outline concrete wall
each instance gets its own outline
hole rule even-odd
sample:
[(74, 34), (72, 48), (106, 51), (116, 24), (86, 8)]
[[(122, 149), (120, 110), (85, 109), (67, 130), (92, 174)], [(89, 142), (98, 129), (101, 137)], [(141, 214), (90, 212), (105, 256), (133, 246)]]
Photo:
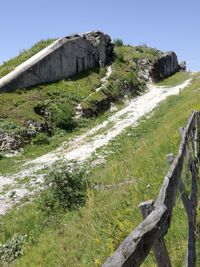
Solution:
[(167, 77), (182, 69), (186, 70), (186, 62), (182, 63), (182, 67), (180, 66), (177, 59), (177, 55), (172, 51), (163, 53), (164, 52), (158, 51), (159, 55), (155, 62), (151, 60), (146, 58), (142, 58), (138, 60), (137, 64), (138, 72), (140, 78), (146, 81), (152, 81), (157, 82), (162, 79)]
[(167, 77), (178, 71), (180, 67), (177, 59), (177, 55), (172, 51), (171, 52), (167, 52), (160, 56), (157, 62), (158, 73), (160, 77), (158, 78), (162, 78)]
[(35, 55), (17, 67), (10, 73), (0, 79), (0, 93), (11, 91), (20, 88), (24, 88), (46, 83), (52, 82), (69, 77), (75, 74), (80, 73), (85, 70), (96, 67), (100, 65), (105, 65), (111, 61), (113, 57), (113, 45), (109, 36), (97, 31), (95, 32), (91, 32), (84, 34), (65, 37), (56, 41), (52, 44)]

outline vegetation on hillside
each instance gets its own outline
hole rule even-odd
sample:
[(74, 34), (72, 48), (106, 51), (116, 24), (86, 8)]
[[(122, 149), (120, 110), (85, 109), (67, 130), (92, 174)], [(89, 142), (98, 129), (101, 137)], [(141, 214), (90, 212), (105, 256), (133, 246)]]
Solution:
[[(91, 168), (90, 183), (111, 184), (120, 182), (130, 178), (134, 183), (122, 187), (100, 190), (88, 189), (86, 205), (78, 210), (61, 212), (57, 214), (52, 213), (47, 216), (39, 209), (36, 201), (13, 210), (3, 217), (0, 227), (0, 241), (5, 243), (15, 235), (28, 235), (22, 250), (23, 254), (19, 259), (13, 262), (13, 266), (100, 266), (142, 219), (137, 205), (142, 201), (156, 198), (164, 176), (169, 168), (166, 158), (166, 154), (172, 153), (176, 154), (180, 140), (178, 128), (185, 125), (191, 110), (200, 110), (200, 96), (199, 91), (200, 81), (197, 77), (191, 85), (177, 96), (172, 96), (155, 110), (151, 117), (142, 120), (138, 127), (130, 128), (105, 148), (105, 152), (108, 156), (106, 164)], [(170, 229), (166, 239), (167, 246), (173, 266), (183, 266), (185, 260), (187, 233), (187, 218), (179, 197), (173, 213), (173, 218)], [(155, 265), (152, 255), (145, 261), (144, 266), (151, 266)]]
[(110, 102), (115, 102), (122, 99), (126, 96), (133, 97), (139, 94), (145, 90), (145, 83), (138, 78), (138, 76), (135, 64), (130, 59), (125, 57), (125, 49), (122, 53), (117, 50), (122, 48), (116, 47), (116, 56), (115, 60), (112, 64), (112, 73), (108, 80), (108, 84), (104, 87), (102, 87), (99, 91), (92, 94), (83, 101), (81, 103), (83, 110), (90, 109), (94, 114), (98, 114), (97, 110), (98, 104), (106, 100)]
[[(83, 109), (90, 111), (90, 116), (95, 116), (109, 108), (111, 102), (115, 102), (121, 100), (125, 95), (133, 97), (141, 92), (145, 89), (145, 84), (138, 78), (135, 60), (140, 57), (144, 57), (151, 58), (156, 57), (157, 50), (143, 46), (138, 47), (124, 46), (122, 41), (122, 44), (116, 47), (116, 57), (112, 65), (112, 74), (110, 75), (108, 85), (97, 92), (94, 91), (101, 85), (101, 79), (105, 74), (105, 68), (88, 70), (81, 74), (72, 77), (68, 79), (27, 89), (19, 89), (8, 94), (1, 95), (0, 102), (0, 129), (8, 134), (20, 136), (20, 143), (25, 144), (30, 143), (35, 145), (42, 144), (43, 139), (45, 144), (51, 144), (51, 137), (62, 130), (63, 131), (70, 132), (87, 124), (86, 120), (74, 120), (76, 106), (80, 103)], [(0, 74), (4, 74), (8, 71), (15, 68), (19, 64), (43, 48), (51, 43), (53, 39), (39, 42), (29, 50), (22, 53), (17, 57), (0, 66)], [(38, 139), (35, 135), (39, 135)]]
[(180, 84), (185, 80), (190, 78), (191, 77), (191, 73), (189, 72), (178, 72), (172, 76), (169, 77), (157, 83), (157, 85), (162, 86), (169, 87), (176, 86)]
[(157, 59), (160, 54), (160, 51), (154, 48), (149, 47), (145, 45), (143, 46), (135, 46), (123, 45), (125, 46), (117, 47), (116, 51), (117, 57), (117, 58), (121, 58), (121, 60), (130, 61), (134, 60), (133, 61), (137, 62), (138, 59), (143, 58), (145, 58), (154, 61)]
[[(37, 128), (41, 125), (46, 126), (44, 134), (50, 137), (60, 130), (64, 130), (67, 132), (71, 132), (76, 125), (74, 118), (75, 112), (75, 108), (81, 100), (86, 97), (98, 87), (100, 86), (100, 80), (103, 76), (103, 71), (92, 69), (94, 70), (89, 70), (84, 73), (71, 78), (67, 80), (63, 80), (58, 82), (27, 89), (20, 89), (11, 93), (1, 95), (0, 102), (0, 127), (4, 132), (12, 134), (19, 133), (25, 140), (28, 138), (35, 138), (35, 134), (38, 134)], [(28, 135), (31, 133), (30, 124), (36, 125), (32, 136)]]

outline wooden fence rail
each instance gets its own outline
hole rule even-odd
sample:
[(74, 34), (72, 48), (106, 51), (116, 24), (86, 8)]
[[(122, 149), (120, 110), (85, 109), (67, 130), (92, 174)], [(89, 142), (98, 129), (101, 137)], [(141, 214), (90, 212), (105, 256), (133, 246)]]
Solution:
[[(186, 259), (186, 267), (195, 267), (196, 256), (195, 243), (195, 224), (196, 220), (197, 192), (197, 176), (199, 160), (199, 142), (200, 112), (192, 112), (185, 128), (181, 128), (181, 141), (177, 155), (173, 160), (173, 155), (171, 155), (171, 165), (167, 174), (165, 177), (159, 193), (155, 202), (151, 201), (144, 202), (139, 205), (144, 219), (116, 250), (113, 254), (101, 267), (131, 267), (140, 266), (148, 255), (151, 249), (154, 251), (158, 267), (170, 267), (171, 265), (169, 257), (163, 238), (167, 234), (172, 216), (172, 212), (178, 191), (180, 192), (181, 198), (188, 217), (188, 247)], [(183, 165), (185, 166), (186, 165), (185, 175), (187, 180), (190, 172), (192, 176), (190, 197), (188, 197), (182, 178)], [(187, 161), (185, 165), (183, 160)]]

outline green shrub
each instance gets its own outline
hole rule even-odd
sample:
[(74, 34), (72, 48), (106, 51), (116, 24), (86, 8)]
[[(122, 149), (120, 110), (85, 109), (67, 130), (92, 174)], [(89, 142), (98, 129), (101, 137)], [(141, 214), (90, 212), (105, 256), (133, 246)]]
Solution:
[(73, 118), (75, 114), (73, 109), (72, 106), (66, 103), (58, 103), (51, 105), (50, 110), (51, 117), (51, 121), (53, 124), (55, 126), (59, 128), (64, 129), (68, 131), (71, 131), (75, 126), (75, 122)]
[(17, 124), (12, 121), (10, 121), (6, 119), (0, 119), (0, 129), (1, 129), (5, 132), (14, 134), (18, 134), (22, 132), (24, 130), (17, 125)]
[(114, 43), (116, 47), (120, 47), (124, 45), (122, 40), (118, 38), (116, 39), (114, 39)]
[(2, 245), (0, 245), (0, 259), (2, 262), (6, 262), (8, 263), (14, 260), (15, 259), (19, 258), (22, 254), (22, 247), (24, 243), (26, 240), (26, 236), (24, 235), (14, 235), (13, 238), (6, 243)]
[(50, 143), (49, 140), (48, 136), (44, 133), (40, 133), (36, 135), (32, 140), (32, 144), (37, 145), (48, 144)]
[(54, 212), (58, 210), (69, 210), (76, 209), (84, 205), (86, 200), (88, 183), (86, 168), (78, 166), (77, 163), (66, 165), (66, 162), (61, 162), (54, 165), (53, 170), (48, 174), (45, 180), (45, 186), (46, 188), (41, 194), (38, 201), (39, 208), (46, 213)]

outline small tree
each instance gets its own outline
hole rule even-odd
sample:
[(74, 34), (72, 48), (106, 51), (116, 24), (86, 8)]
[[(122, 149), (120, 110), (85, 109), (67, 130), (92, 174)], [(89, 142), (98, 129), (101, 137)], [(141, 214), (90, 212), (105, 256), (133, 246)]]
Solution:
[(124, 45), (122, 40), (118, 38), (116, 39), (114, 39), (114, 43), (116, 47), (120, 47)]

